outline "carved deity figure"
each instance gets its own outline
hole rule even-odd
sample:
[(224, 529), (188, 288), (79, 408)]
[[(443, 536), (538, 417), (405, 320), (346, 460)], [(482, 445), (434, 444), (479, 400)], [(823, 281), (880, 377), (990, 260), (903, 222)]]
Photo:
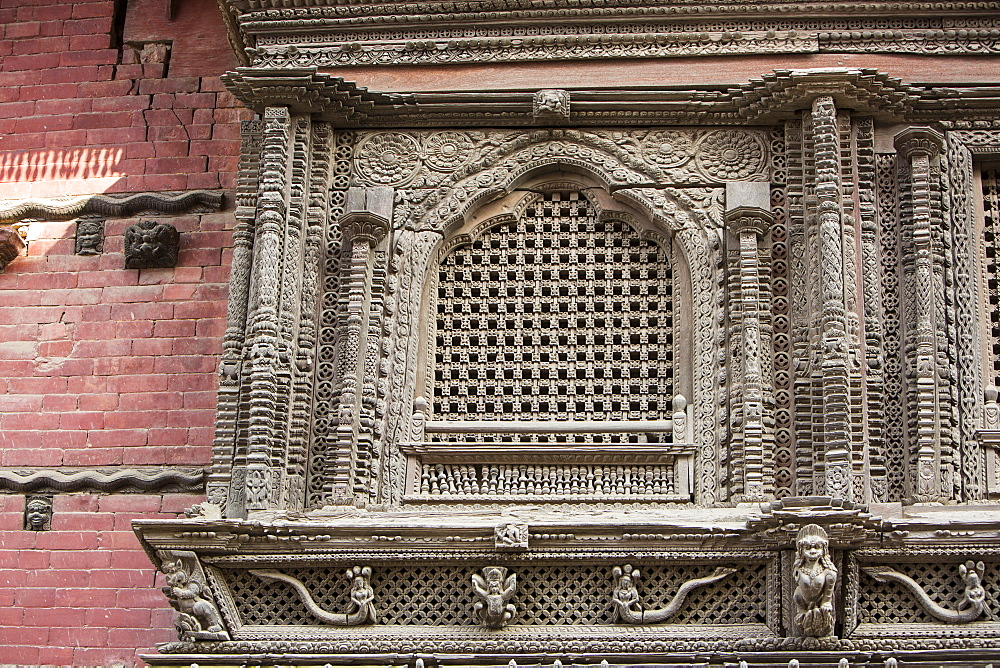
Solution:
[(829, 555), (829, 544), (827, 534), (823, 528), (815, 524), (809, 524), (799, 530), (796, 542), (797, 553), (792, 570), (792, 577), (795, 587), (793, 598), (795, 606), (795, 622), (802, 636), (823, 637), (832, 635), (834, 626), (833, 598), (838, 572)]
[(104, 221), (95, 219), (84, 219), (79, 221), (77, 228), (75, 251), (76, 255), (95, 255), (99, 254), (103, 251), (104, 233)]
[(182, 561), (164, 561), (163, 568), (167, 584), (161, 589), (167, 597), (172, 607), (178, 612), (177, 627), (181, 634), (206, 639), (206, 635), (211, 634), (220, 639), (229, 639), (223, 628), (221, 618), (214, 604), (203, 596), (203, 585), (186, 570)]
[(147, 220), (132, 225), (127, 228), (124, 235), (124, 247), (126, 262), (126, 268), (132, 269), (155, 268), (166, 268), (175, 266), (178, 258), (179, 240), (179, 234), (174, 226), (166, 223), (158, 223)]
[(472, 574), (472, 583), (474, 591), (483, 600), (475, 601), (474, 610), (481, 623), (489, 628), (499, 629), (506, 625), (516, 615), (516, 609), (514, 605), (508, 602), (515, 592), (517, 584), (515, 574), (507, 575), (507, 569), (503, 567), (490, 566), (482, 569), (482, 575)]
[(347, 572), (352, 581), (350, 593), (351, 604), (356, 608), (348, 613), (348, 617), (355, 616), (362, 618), (368, 623), (375, 623), (377, 616), (374, 601), (375, 596), (374, 591), (370, 584), (371, 568), (367, 566), (363, 567), (354, 567)]
[(52, 511), (52, 504), (51, 500), (45, 497), (31, 497), (27, 500), (25, 515), (25, 528), (34, 531), (43, 531), (49, 529)]
[(613, 573), (617, 580), (613, 595), (613, 601), (616, 618), (625, 621), (637, 614), (641, 617), (642, 612), (639, 600), (639, 595), (633, 578), (639, 576), (639, 572), (633, 570), (629, 564), (621, 568), (615, 566)]

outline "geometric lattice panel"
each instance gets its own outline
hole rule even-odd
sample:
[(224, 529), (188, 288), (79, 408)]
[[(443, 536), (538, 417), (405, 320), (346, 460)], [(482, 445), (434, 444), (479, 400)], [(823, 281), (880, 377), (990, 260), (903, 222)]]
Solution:
[[(625, 222), (598, 220), (593, 206), (579, 193), (551, 193), (531, 203), (517, 220), (501, 223), (483, 232), (474, 242), (454, 248), (438, 265), (433, 416), (438, 420), (657, 420), (670, 418), (673, 377), (673, 333), (671, 265), (668, 250), (641, 236)], [(623, 437), (589, 434), (587, 442), (613, 442)]]
[[(914, 623), (941, 623), (937, 619), (925, 612), (910, 589), (895, 581), (879, 582), (862, 571), (860, 581), (858, 609), (858, 623), (887, 624)], [(964, 589), (958, 566), (963, 562), (941, 563), (903, 563), (886, 565), (916, 581), (936, 604), (956, 611)], [(992, 619), (1000, 607), (1000, 562), (985, 562), (985, 574), (982, 583), (986, 591), (986, 614), (982, 619)]]
[[(371, 579), (380, 625), (459, 626), (476, 625), (471, 578), (484, 564), (426, 563), (374, 567)], [(567, 564), (507, 564), (518, 577), (518, 588), (512, 600), (518, 612), (513, 624), (545, 626), (612, 625), (613, 566), (582, 562)], [(690, 593), (681, 611), (669, 623), (706, 624), (749, 624), (765, 622), (766, 601), (765, 564), (743, 564), (729, 577)], [(324, 626), (307, 611), (290, 584), (262, 579), (243, 569), (224, 569), (224, 574), (244, 625), (301, 625)], [(710, 575), (719, 564), (634, 563), (643, 571), (638, 587), (644, 608), (664, 607), (684, 581)], [(282, 568), (281, 572), (301, 580), (320, 607), (332, 612), (345, 612), (349, 603), (349, 584), (342, 567)]]
[(982, 178), (984, 221), (984, 247), (987, 265), (986, 270), (988, 308), (991, 330), (992, 354), (991, 358), (993, 370), (992, 377), (987, 380), (1000, 388), (1000, 169), (987, 169), (982, 171)]

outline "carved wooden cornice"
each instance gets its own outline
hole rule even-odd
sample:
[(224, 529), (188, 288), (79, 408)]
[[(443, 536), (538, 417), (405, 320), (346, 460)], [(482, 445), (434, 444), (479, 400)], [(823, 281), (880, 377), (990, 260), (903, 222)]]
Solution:
[(194, 212), (208, 213), (220, 210), (223, 204), (223, 193), (218, 191), (194, 190), (179, 192), (160, 192), (104, 194), (46, 198), (30, 198), (0, 201), (0, 223), (21, 221), (26, 219), (57, 220), (69, 219), (86, 215), (99, 215), (113, 217), (124, 217), (143, 214), (180, 214)]
[(335, 3), (330, 0), (305, 0), (292, 4), (281, 0), (219, 0), (235, 49), (256, 66), (294, 67), (313, 64), (321, 67), (571, 60), (602, 58), (659, 58), (676, 56), (817, 53), (900, 53), (950, 55), (990, 54), (1000, 51), (996, 2), (855, 2), (848, 0), (803, 3), (709, 2), (704, 1), (627, 3), (622, 0), (555, 0), (543, 4), (532, 0), (496, 0), (488, 2), (383, 2)]
[[(1000, 118), (1000, 92), (994, 87), (924, 87), (906, 84), (884, 72), (869, 68), (825, 68), (801, 70), (779, 70), (728, 90), (693, 86), (688, 89), (631, 90), (597, 89), (559, 91), (568, 99), (568, 122), (581, 126), (604, 125), (727, 125), (770, 124), (808, 108), (817, 96), (832, 96), (838, 108), (846, 108), (887, 121), (917, 120), (924, 122), (964, 119), (971, 124), (991, 124)], [(536, 91), (420, 93), (378, 93), (322, 72), (318, 68), (242, 67), (221, 77), (231, 92), (259, 113), (269, 106), (286, 106), (293, 112), (310, 113), (341, 127), (510, 126), (549, 126), (552, 119), (536, 114)]]
[(401, 96), (373, 93), (341, 78), (318, 72), (315, 68), (265, 68), (251, 67), (238, 69), (222, 76), (222, 81), (235, 96), (260, 114), (268, 106), (287, 106), (292, 112), (320, 114), (326, 120), (348, 126), (361, 124), (370, 114), (377, 104), (387, 108), (401, 103)]

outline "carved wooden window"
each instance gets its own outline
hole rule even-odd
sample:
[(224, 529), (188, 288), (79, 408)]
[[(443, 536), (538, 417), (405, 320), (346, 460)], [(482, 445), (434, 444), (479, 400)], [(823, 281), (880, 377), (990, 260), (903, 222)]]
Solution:
[[(440, 263), (438, 275), (433, 397), (433, 415), (440, 420), (496, 420), (617, 421), (670, 419), (673, 360), (672, 283), (669, 256), (655, 241), (642, 239), (625, 221), (599, 220), (591, 203), (577, 193), (552, 193), (529, 205), (524, 215), (486, 230), (471, 243), (454, 249)], [(616, 439), (620, 436), (593, 434), (587, 440)]]
[(555, 192), (531, 197), (518, 216), (506, 215), (444, 254), (437, 266), (430, 307), (434, 325), (430, 343), (429, 414), (422, 442), (402, 445), (409, 458), (405, 501), (563, 499), (689, 501), (693, 447), (684, 398), (674, 395), (673, 275), (669, 251), (620, 218), (602, 214), (579, 192)]

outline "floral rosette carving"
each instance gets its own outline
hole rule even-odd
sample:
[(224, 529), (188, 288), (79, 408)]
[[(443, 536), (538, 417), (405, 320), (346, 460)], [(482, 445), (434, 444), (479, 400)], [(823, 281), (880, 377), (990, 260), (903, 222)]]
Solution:
[(759, 173), (763, 168), (766, 155), (764, 143), (759, 136), (742, 131), (732, 130), (722, 130), (708, 133), (702, 140), (698, 148), (696, 160), (699, 167), (708, 176), (722, 181), (746, 179)]
[(358, 170), (370, 184), (392, 186), (399, 185), (411, 179), (420, 167), (419, 148), (413, 138), (405, 134), (388, 132), (370, 136), (359, 145), (356, 151), (355, 158)]
[(473, 144), (469, 137), (462, 133), (445, 131), (433, 133), (424, 140), (425, 154), (425, 163), (432, 169), (439, 171), (453, 171), (467, 161), (473, 152)]
[(672, 130), (650, 132), (641, 143), (642, 153), (645, 159), (660, 167), (676, 167), (687, 161), (693, 153), (694, 143), (689, 134)]

